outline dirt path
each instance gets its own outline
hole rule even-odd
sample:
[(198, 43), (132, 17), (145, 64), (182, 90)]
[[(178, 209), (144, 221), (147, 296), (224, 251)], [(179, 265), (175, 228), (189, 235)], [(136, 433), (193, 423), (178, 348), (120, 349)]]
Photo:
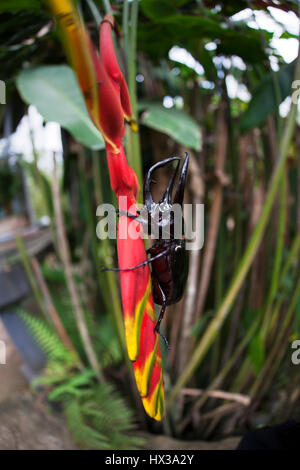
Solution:
[(16, 449), (32, 450), (37, 449), (73, 449), (74, 446), (62, 418), (38, 406), (34, 397), (28, 390), (28, 384), (24, 376), (21, 371), (22, 364), (22, 360), (18, 352), (9, 337), (0, 319), (0, 340), (5, 344), (6, 352), (6, 364), (0, 364), (0, 450)]
[(66, 429), (65, 424), (62, 418), (54, 413), (50, 413), (45, 409), (40, 408), (35, 402), (34, 398), (29, 391), (26, 391), (15, 395), (9, 400), (0, 404), (0, 450), (67, 450), (75, 448), (68, 431)]
[(147, 439), (147, 443), (144, 449), (153, 450), (207, 450), (235, 450), (241, 438), (239, 437), (231, 437), (217, 441), (213, 442), (199, 441), (184, 441), (164, 436), (155, 436), (146, 433), (142, 435)]
[(6, 364), (0, 364), (0, 403), (4, 401), (11, 396), (15, 392), (23, 390), (28, 387), (27, 381), (21, 371), (22, 360), (18, 352), (13, 344), (4, 327), (0, 319), (0, 341), (5, 345), (6, 353)]

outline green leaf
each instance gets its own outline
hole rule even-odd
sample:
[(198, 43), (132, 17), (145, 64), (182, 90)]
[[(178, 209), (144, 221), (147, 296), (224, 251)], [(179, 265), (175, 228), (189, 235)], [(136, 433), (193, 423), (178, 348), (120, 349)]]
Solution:
[(36, 10), (40, 10), (41, 8), (41, 2), (38, 0), (1, 0), (0, 7), (0, 13), (5, 12), (9, 12), (14, 13), (25, 10), (25, 9)]
[[(169, 14), (163, 9), (163, 5), (159, 5), (160, 15), (156, 10), (151, 14), (147, 13), (151, 20), (140, 24), (138, 30), (138, 47), (152, 56), (156, 58), (165, 56), (168, 52), (170, 48), (176, 44), (186, 48), (191, 52), (201, 38), (214, 41), (219, 39), (218, 52), (225, 54), (233, 54), (241, 56), (244, 60), (253, 63), (259, 62), (266, 58), (266, 55), (263, 48), (259, 31), (252, 29), (245, 24), (239, 25), (241, 27), (231, 28), (221, 20), (219, 16), (204, 17), (197, 14), (175, 14), (172, 7), (169, 10)], [(272, 34), (265, 32), (266, 40), (271, 39)], [(201, 56), (199, 59), (201, 63)]]
[[(244, 31), (235, 31), (231, 29), (224, 30), (222, 34), (219, 35), (221, 40), (220, 44), (217, 47), (217, 54), (230, 55), (235, 55), (239, 56), (246, 62), (252, 63), (254, 64), (263, 61), (266, 57), (265, 51), (263, 49), (261, 43), (261, 38), (256, 34), (257, 30), (253, 35), (253, 32), (248, 30), (245, 27)], [(265, 36), (268, 36), (267, 33), (264, 33)]]
[(142, 0), (140, 3), (142, 13), (153, 20), (161, 21), (164, 18), (168, 18), (172, 15), (179, 14), (179, 9), (189, 2), (186, 0), (161, 0), (157, 1), (149, 0)]
[(256, 375), (258, 374), (264, 362), (265, 358), (265, 354), (264, 345), (262, 337), (260, 333), (259, 333), (253, 337), (250, 343), (249, 348), (249, 352), (251, 363), (253, 367), (253, 369)]
[(245, 113), (243, 114), (239, 124), (240, 130), (243, 133), (247, 132), (253, 128), (262, 124), (266, 119), (270, 115), (277, 109), (277, 103), (274, 82), (276, 79), (280, 93), (280, 103), (290, 94), (292, 81), (294, 76), (295, 66), (296, 61), (293, 62), (280, 68), (279, 72), (274, 72), (265, 77), (263, 80), (254, 91), (252, 98)]
[(92, 122), (85, 107), (84, 99), (81, 92), (73, 70), (69, 67), (65, 65), (59, 65), (57, 66), (43, 66), (21, 71), (16, 79), (17, 87), (22, 97), (26, 103), (35, 105), (38, 110), (45, 120), (58, 122), (61, 126), (69, 131), (75, 139), (88, 147), (95, 149), (100, 149), (104, 148), (104, 142), (101, 135)]
[(291, 38), (299, 40), (298, 39), (298, 35), (287, 32), (289, 31), (285, 31), (280, 35), (279, 39), (289, 39)]
[(51, 186), (49, 181), (43, 172), (38, 169), (33, 162), (28, 162), (24, 160), (21, 160), (21, 164), (28, 172), (30, 176), (35, 185), (38, 177), (39, 178), (43, 189), (43, 197), (40, 199), (43, 199), (42, 203), (44, 207), (43, 208), (48, 216), (52, 218), (54, 216), (53, 205), (52, 193)]
[(171, 137), (180, 144), (195, 150), (200, 150), (202, 145), (200, 127), (191, 117), (184, 112), (176, 109), (168, 109), (158, 104), (145, 105), (146, 109), (143, 113), (140, 122), (146, 126), (166, 134)]

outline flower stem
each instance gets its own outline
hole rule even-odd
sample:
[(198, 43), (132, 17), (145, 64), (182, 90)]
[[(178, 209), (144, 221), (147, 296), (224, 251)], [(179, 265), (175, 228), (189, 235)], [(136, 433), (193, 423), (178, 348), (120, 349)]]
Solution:
[[(112, 314), (122, 351), (126, 361), (128, 358), (124, 330), (122, 309), (119, 297), (119, 293), (115, 277), (113, 272), (106, 271), (103, 275), (106, 281), (106, 285), (111, 295), (106, 297), (109, 299), (110, 306), (109, 310)], [(102, 184), (100, 174), (100, 156), (98, 152), (94, 151), (92, 152), (93, 160), (93, 173), (95, 192), (95, 196), (97, 207), (103, 203)], [(110, 248), (108, 239), (103, 239), (101, 242), (104, 254), (104, 262), (110, 258)], [(97, 256), (98, 260), (99, 256)]]
[(58, 178), (57, 174), (55, 154), (54, 155), (54, 165), (52, 185), (54, 208), (55, 217), (57, 228), (57, 233), (59, 241), (60, 254), (65, 273), (67, 286), (72, 304), (78, 330), (87, 356), (90, 364), (96, 373), (99, 381), (103, 381), (104, 379), (95, 353), (90, 335), (86, 324), (77, 289), (76, 288), (73, 276), (71, 264), (71, 258), (70, 249), (66, 234), (61, 203), (61, 199)]
[[(138, 12), (138, 0), (133, 0), (131, 6), (130, 27), (129, 34), (126, 26), (125, 31), (124, 44), (127, 49), (126, 51), (128, 70), (128, 84), (133, 118), (136, 123), (137, 121), (137, 101), (136, 78), (136, 54), (137, 34)], [(131, 125), (126, 132), (126, 145), (128, 161), (131, 167), (133, 168), (137, 175), (140, 186), (142, 185), (142, 171), (141, 154), (139, 137), (139, 133), (137, 129), (133, 129)], [(125, 22), (126, 17), (128, 25), (128, 6), (126, 0), (124, 7), (123, 15), (125, 15), (123, 19), (123, 25)]]

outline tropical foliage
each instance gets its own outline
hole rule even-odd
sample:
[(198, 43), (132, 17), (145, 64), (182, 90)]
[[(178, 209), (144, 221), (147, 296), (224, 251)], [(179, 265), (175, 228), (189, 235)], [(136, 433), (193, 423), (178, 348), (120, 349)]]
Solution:
[[(112, 38), (122, 73), (113, 85), (120, 91), (124, 76), (128, 85), (131, 107), (130, 113), (118, 99), (110, 111), (120, 113), (114, 127), (105, 113), (105, 96), (95, 101), (101, 69), (79, 48), (72, 49), (72, 41), (65, 30), (64, 43), (69, 52), (70, 68), (62, 48), (58, 27), (46, 5), (34, 0), (1, 2), (0, 11), (5, 21), (0, 33), (2, 47), (0, 53), (15, 125), (28, 104), (34, 104), (45, 120), (58, 122), (63, 128), (64, 153), (62, 181), (58, 181), (57, 168), (49, 177), (38, 168), (39, 152), (35, 149), (34, 162), (26, 165), (29, 176), (37, 186), (53, 230), (54, 252), (40, 267), (57, 315), (45, 300), (33, 267), (31, 279), (36, 302), (47, 319), (47, 327), (28, 312), (24, 318), (32, 332), (48, 351), (50, 368), (58, 369), (50, 379), (46, 368), (44, 386), (48, 387), (49, 397), (61, 403), (76, 440), (80, 441), (80, 426), (86, 431), (81, 443), (88, 447), (116, 448), (133, 447), (136, 441), (131, 440), (133, 418), (128, 404), (135, 408), (137, 421), (145, 426), (145, 415), (136, 396), (131, 360), (136, 364), (142, 335), (136, 334), (136, 319), (129, 325), (134, 311), (151, 323), (147, 330), (152, 332), (150, 351), (154, 351), (153, 310), (148, 269), (139, 280), (127, 275), (118, 276), (111, 272), (100, 273), (100, 266), (117, 266), (128, 266), (128, 256), (135, 248), (96, 238), (96, 208), (101, 202), (116, 203), (121, 187), (134, 204), (138, 201), (137, 184), (154, 161), (189, 151), (191, 159), (186, 203), (205, 204), (205, 241), (201, 251), (190, 251), (190, 272), (184, 298), (176, 305), (169, 307), (164, 327), (171, 344), (170, 353), (161, 348), (166, 400), (163, 425), (151, 420), (147, 421), (148, 430), (188, 438), (213, 438), (243, 431), (247, 427), (279, 422), (299, 412), (299, 371), (291, 362), (292, 342), (300, 337), (299, 270), (300, 231), (299, 220), (299, 125), (295, 100), (291, 100), (293, 82), (300, 79), (300, 56), (286, 63), (275, 47), (274, 39), (282, 38), (291, 45), (299, 37), (280, 23), (276, 11), (297, 17), (297, 1), (247, 1), (213, 2), (136, 0), (111, 2), (94, 0), (76, 2), (89, 34), (80, 29), (85, 45), (91, 40), (98, 51), (99, 26), (105, 14), (112, 15), (117, 26)], [(140, 309), (130, 303), (128, 293), (134, 284), (139, 287)], [(168, 174), (160, 172), (156, 186), (157, 196), (162, 193)], [(262, 12), (275, 28), (264, 28), (258, 20)], [(125, 171), (122, 175), (114, 159), (120, 151)], [(289, 111), (284, 113), (281, 103), (289, 99)], [(137, 255), (144, 260), (145, 250), (141, 245)], [(148, 396), (141, 386), (143, 380), (137, 381), (141, 395)], [(19, 244), (23, 262), (30, 261)], [(111, 422), (120, 432), (111, 436)], [(124, 330), (121, 294), (125, 316), (126, 336)], [(158, 367), (161, 378), (160, 354), (157, 348)], [(148, 302), (141, 300), (147, 290)], [(120, 415), (115, 413), (114, 406), (119, 406)]]

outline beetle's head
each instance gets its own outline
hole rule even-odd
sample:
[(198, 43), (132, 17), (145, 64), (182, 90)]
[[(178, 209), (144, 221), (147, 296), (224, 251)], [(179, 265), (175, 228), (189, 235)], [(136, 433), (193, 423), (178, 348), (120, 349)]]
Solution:
[[(148, 224), (147, 230), (149, 234), (158, 229), (159, 231), (159, 238), (174, 238), (174, 229), (176, 233), (175, 223), (181, 224), (181, 230), (182, 232), (183, 216), (182, 218), (183, 205), (184, 191), (187, 174), (189, 159), (187, 152), (180, 172), (177, 189), (172, 203), (172, 195), (177, 174), (178, 173), (181, 159), (180, 157), (174, 157), (168, 158), (157, 163), (148, 170), (144, 183), (144, 204), (147, 212)], [(173, 161), (177, 161), (175, 169), (168, 185), (161, 199), (156, 203), (153, 199), (151, 191), (151, 184), (154, 182), (152, 178), (153, 172), (158, 168), (165, 166)]]

